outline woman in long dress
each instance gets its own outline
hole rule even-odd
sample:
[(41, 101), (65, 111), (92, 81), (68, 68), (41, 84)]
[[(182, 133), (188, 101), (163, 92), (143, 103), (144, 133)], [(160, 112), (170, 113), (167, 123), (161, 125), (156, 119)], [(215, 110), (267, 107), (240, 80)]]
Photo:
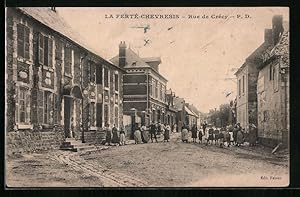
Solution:
[(257, 134), (256, 126), (254, 124), (250, 124), (249, 127), (249, 142), (250, 146), (255, 146), (256, 144), (257, 137), (256, 132)]
[(141, 134), (140, 128), (138, 126), (135, 130), (134, 135), (135, 144), (139, 144), (142, 143)]
[(184, 125), (181, 132), (182, 142), (187, 142), (188, 144), (188, 130), (186, 126)]
[(170, 134), (171, 129), (169, 125), (167, 125), (165, 129), (164, 136), (164, 141), (165, 141), (169, 142), (170, 137), (169, 133)]
[(119, 143), (120, 141), (118, 133), (118, 130), (114, 124), (114, 127), (112, 129), (112, 143), (120, 144)]
[(197, 128), (195, 124), (194, 124), (191, 131), (192, 131), (192, 135), (193, 143), (196, 143), (197, 133)]
[(241, 130), (238, 130), (237, 135), (237, 144), (238, 148), (242, 143), (243, 145), (243, 139), (244, 141), (243, 136), (243, 134)]
[(109, 145), (111, 145), (112, 131), (110, 127), (109, 128), (109, 124), (107, 124), (105, 128), (106, 132), (106, 143)]
[(120, 145), (125, 145), (125, 133), (123, 125), (120, 130)]

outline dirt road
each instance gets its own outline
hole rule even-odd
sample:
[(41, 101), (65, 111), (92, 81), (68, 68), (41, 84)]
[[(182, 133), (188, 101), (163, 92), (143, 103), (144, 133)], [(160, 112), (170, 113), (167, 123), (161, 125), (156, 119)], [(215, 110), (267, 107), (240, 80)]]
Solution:
[(164, 142), (110, 147), (106, 150), (81, 152), (76, 153), (61, 151), (55, 151), (21, 156), (7, 159), (7, 184), (10, 186), (35, 187), (60, 186), (75, 187), (168, 187), (209, 187), (232, 186), (284, 186), (288, 185), (288, 159), (285, 157), (278, 157), (258, 148), (254, 150), (247, 148), (240, 148), (234, 147), (222, 149), (216, 146), (206, 146), (202, 144), (182, 143), (179, 134), (173, 134), (171, 138), (171, 142)]

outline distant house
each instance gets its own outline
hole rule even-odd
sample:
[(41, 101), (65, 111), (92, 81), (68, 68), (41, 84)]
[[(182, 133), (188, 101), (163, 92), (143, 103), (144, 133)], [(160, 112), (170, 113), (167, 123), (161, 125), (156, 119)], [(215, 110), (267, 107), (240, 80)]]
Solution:
[(175, 95), (175, 93), (170, 89), (166, 91), (166, 95), (167, 109), (167, 124), (168, 124), (172, 126), (172, 125), (176, 124), (176, 116), (177, 108), (176, 110), (174, 101)]
[(147, 125), (152, 121), (156, 122), (165, 123), (167, 122), (167, 114), (166, 91), (167, 79), (159, 73), (159, 66), (161, 63), (160, 57), (156, 57), (142, 58), (130, 48), (127, 47), (125, 42), (121, 42), (119, 46), (119, 54), (111, 59), (111, 62), (123, 69), (126, 70), (126, 74), (124, 74), (123, 78), (124, 100), (123, 98), (124, 108), (124, 115), (131, 115), (135, 109), (137, 114), (141, 119), (141, 123)]
[(6, 29), (7, 54), (6, 59), (6, 128), (8, 151), (21, 150), (28, 151), (58, 148), (66, 138), (72, 137), (78, 140), (83, 139), (82, 130), (86, 141), (91, 140), (90, 134), (102, 128), (105, 122), (118, 126), (122, 125), (123, 110), (122, 101), (122, 86), (121, 79), (124, 71), (99, 55), (73, 30), (69, 26), (60, 15), (58, 11), (52, 8), (25, 7), (23, 8), (7, 8)]
[(193, 126), (194, 125), (198, 126), (197, 125), (197, 121), (199, 117), (192, 109), (190, 104), (189, 103), (185, 103), (184, 109), (186, 113), (185, 116), (185, 125), (189, 127), (187, 128), (191, 129)]
[(289, 78), (289, 26), (288, 22), (283, 22), (283, 16), (277, 15), (272, 18), (272, 37), (273, 45), (266, 51), (262, 55), (263, 59), (263, 63), (258, 66), (259, 73), (257, 86), (258, 104), (258, 133), (259, 141), (263, 144), (275, 147), (274, 146), (279, 143), (283, 143), (287, 146), (290, 128), (289, 123), (289, 109), (290, 111), (289, 103), (290, 99), (289, 90), (290, 85)]
[(237, 87), (236, 110), (236, 121), (241, 124), (242, 128), (248, 128), (250, 123), (257, 125), (257, 87), (258, 71), (257, 66), (261, 64), (263, 60), (261, 54), (266, 50), (272, 45), (272, 32), (270, 29), (266, 29), (264, 35), (264, 42), (248, 56), (243, 64), (238, 70), (235, 74), (237, 78)]

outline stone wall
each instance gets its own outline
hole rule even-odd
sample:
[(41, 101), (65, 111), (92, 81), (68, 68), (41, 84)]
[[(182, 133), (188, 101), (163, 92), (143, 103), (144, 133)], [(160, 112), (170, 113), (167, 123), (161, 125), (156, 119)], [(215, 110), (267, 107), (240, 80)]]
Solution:
[(62, 127), (54, 127), (56, 128), (48, 129), (43, 129), (43, 131), (41, 131), (37, 128), (32, 130), (19, 130), (15, 132), (7, 132), (6, 137), (6, 153), (9, 155), (16, 153), (32, 152), (46, 150), (54, 149), (58, 149), (63, 142), (64, 140), (64, 132)]

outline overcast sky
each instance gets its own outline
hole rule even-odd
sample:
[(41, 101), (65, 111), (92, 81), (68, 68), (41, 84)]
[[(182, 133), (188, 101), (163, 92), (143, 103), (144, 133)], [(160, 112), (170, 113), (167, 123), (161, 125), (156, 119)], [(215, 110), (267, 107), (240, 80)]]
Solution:
[[(283, 14), (284, 20), (288, 21), (289, 12), (288, 8), (276, 8), (271, 8), (57, 8), (58, 13), (65, 18), (72, 28), (83, 36), (87, 43), (106, 59), (109, 59), (118, 54), (118, 46), (120, 41), (124, 41), (135, 51), (142, 57), (156, 56), (160, 56), (162, 60), (160, 67), (160, 73), (168, 79), (168, 88), (172, 88), (178, 96), (183, 97), (189, 102), (193, 104), (202, 112), (207, 112), (223, 103), (228, 103), (230, 99), (234, 99), (237, 89), (235, 80), (224, 80), (227, 78), (233, 78), (235, 70), (242, 65), (246, 57), (260, 45), (264, 41), (264, 28), (271, 28), (272, 16), (276, 14)], [(124, 19), (116, 18), (116, 14), (125, 14), (138, 14), (140, 18), (144, 14), (174, 14), (180, 17), (177, 19)], [(146, 34), (142, 28), (132, 28), (138, 26), (144, 26), (149, 24), (150, 28)], [(216, 18), (212, 15), (223, 16), (227, 15), (234, 16), (233, 18)], [(151, 43), (144, 47), (144, 39), (150, 39)], [(245, 16), (246, 13), (250, 18), (237, 18), (237, 15)], [(201, 18), (191, 19), (188, 15), (199, 16)], [(204, 14), (208, 16), (208, 19), (201, 19)], [(226, 93), (233, 91), (230, 96), (226, 97)], [(105, 15), (110, 16), (111, 14), (114, 18), (105, 18)]]

